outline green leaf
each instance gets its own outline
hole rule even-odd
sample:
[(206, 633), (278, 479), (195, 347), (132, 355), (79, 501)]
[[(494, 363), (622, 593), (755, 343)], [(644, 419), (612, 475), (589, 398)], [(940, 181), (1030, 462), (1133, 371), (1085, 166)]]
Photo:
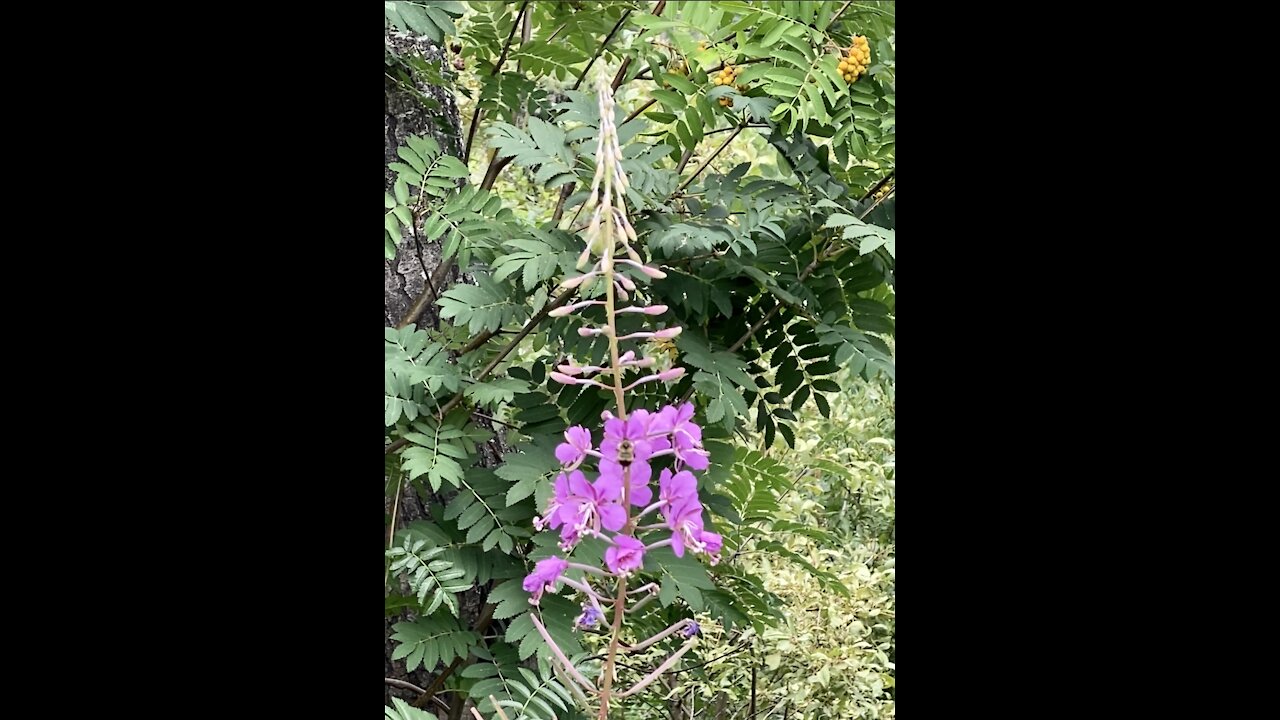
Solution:
[(813, 389), (823, 392), (840, 392), (840, 386), (834, 381), (827, 379), (815, 379), (812, 383)]
[(663, 82), (670, 85), (686, 95), (691, 95), (697, 92), (697, 87), (686, 78), (681, 76), (667, 73), (659, 75)]

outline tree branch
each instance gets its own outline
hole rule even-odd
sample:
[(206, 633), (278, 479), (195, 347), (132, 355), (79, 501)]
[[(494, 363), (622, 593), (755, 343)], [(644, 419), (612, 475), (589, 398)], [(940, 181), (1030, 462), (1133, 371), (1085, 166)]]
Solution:
[(409, 682), (393, 678), (384, 678), (385, 684), (400, 688), (414, 691), (420, 694), (426, 692), (425, 690)]
[(571, 89), (575, 91), (578, 89), (596, 60), (600, 57), (610, 41), (620, 29), (633, 10), (628, 9), (623, 14), (612, 29), (606, 36), (584, 69), (582, 73)]
[(883, 186), (894, 178), (896, 172), (896, 168), (892, 171), (874, 185), (860, 198), (859, 202), (865, 202), (870, 197), (880, 190)]
[[(519, 333), (515, 335), (499, 353), (474, 379), (477, 383), (487, 377), (508, 354), (539, 324), (548, 317), (549, 312), (564, 304), (574, 294), (574, 290), (567, 290), (545, 306), (529, 320)], [(465, 393), (459, 392), (445, 405), (441, 407), (438, 414), (441, 419), (462, 401)]]
[(734, 131), (707, 160), (700, 165), (692, 176), (691, 176), (679, 186), (673, 195), (677, 195), (687, 187), (702, 171), (706, 169), (715, 158), (747, 125), (744, 123), (737, 126)]
[(563, 216), (564, 209), (567, 198), (571, 195), (573, 190), (576, 186), (576, 183), (572, 182), (565, 185), (562, 189), (554, 211), (551, 221), (553, 225), (558, 225)]
[(847, 0), (843, 6), (831, 17), (826, 24), (826, 29), (829, 29), (851, 4), (852, 4), (853, 0)]
[(635, 119), (639, 115), (657, 102), (657, 99), (651, 99), (639, 107), (628, 116), (621, 124), (625, 124)]
[(520, 27), (525, 13), (529, 4), (529, 0), (524, 0), (519, 10), (518, 14), (506, 40), (498, 61), (491, 73), (491, 77), (496, 76), (500, 71), (507, 57), (516, 29)]
[[(611, 88), (615, 93), (621, 85), (631, 62), (631, 58), (625, 58), (615, 76), (611, 84)], [(660, 17), (665, 8), (667, 0), (660, 0), (655, 7), (652, 14)]]
[[(490, 73), (491, 78), (498, 75), (505, 61), (517, 28), (521, 26), (521, 21), (526, 11), (529, 0), (525, 0), (521, 7), (507, 39), (504, 44), (499, 60)], [(468, 132), (463, 158), (464, 164), (468, 163), (473, 144), (473, 140), (480, 120), (483, 115), (483, 109), (477, 105)]]

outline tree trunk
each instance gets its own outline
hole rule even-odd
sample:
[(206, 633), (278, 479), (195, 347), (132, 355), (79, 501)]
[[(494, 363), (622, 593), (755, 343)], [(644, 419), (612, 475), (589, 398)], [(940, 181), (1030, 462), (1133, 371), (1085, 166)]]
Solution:
[[(421, 97), (391, 78), (384, 76), (384, 192), (391, 192), (395, 173), (388, 167), (391, 162), (401, 162), (396, 151), (410, 135), (430, 136), (436, 140), (442, 152), (462, 158), (462, 136), (459, 112), (451, 90), (415, 78), (413, 84), (418, 93), (435, 103), (437, 107), (425, 108)], [(437, 243), (419, 242), (406, 231), (397, 250), (396, 258), (384, 261), (384, 327), (397, 325), (403, 320), (410, 307), (426, 288), (426, 281), (441, 263), (441, 246)], [(442, 64), (443, 50), (426, 38), (388, 32), (386, 40), (395, 52), (402, 55), (415, 54), (436, 65)], [(419, 327), (435, 326), (438, 320), (433, 302), (424, 312), (418, 323)], [(438, 290), (443, 290), (455, 275), (451, 274)]]
[[(451, 90), (413, 78), (414, 92), (388, 77), (384, 77), (384, 191), (391, 192), (395, 174), (387, 165), (401, 161), (396, 152), (409, 135), (431, 136), (440, 145), (441, 151), (461, 158), (462, 148), (459, 112)], [(406, 229), (393, 260), (384, 260), (384, 327), (394, 327), (400, 323), (426, 288), (432, 273), (436, 272), (441, 262), (441, 246), (437, 243), (420, 242)], [(413, 613), (406, 612), (384, 619), (384, 677), (406, 681), (423, 688), (430, 685), (433, 674), (423, 669), (407, 672), (403, 660), (391, 661), (394, 644), (390, 638), (394, 623), (413, 619)], [(403, 482), (398, 503), (390, 492), (384, 494), (385, 513), (395, 513), (394, 526), (401, 527), (414, 520), (429, 516), (430, 498), (420, 498), (408, 482)], [(416, 55), (439, 67), (444, 51), (425, 37), (412, 36), (389, 29), (384, 34), (389, 47), (398, 56)], [(390, 704), (393, 695), (411, 702), (419, 696), (415, 691), (384, 685), (384, 704)], [(419, 327), (434, 327), (439, 321), (435, 302), (430, 302), (417, 322)], [(451, 271), (437, 291), (442, 291), (456, 278), (456, 271)], [(435, 107), (426, 107), (421, 96), (434, 101)], [(386, 74), (395, 75), (395, 70), (388, 66)]]

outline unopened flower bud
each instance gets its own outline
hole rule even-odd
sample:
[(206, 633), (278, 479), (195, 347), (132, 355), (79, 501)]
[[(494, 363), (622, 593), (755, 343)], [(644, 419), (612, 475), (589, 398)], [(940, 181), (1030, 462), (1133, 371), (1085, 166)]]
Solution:
[(675, 327), (662, 329), (654, 333), (654, 337), (658, 339), (668, 340), (676, 337), (682, 333), (682, 327), (677, 326)]
[(574, 289), (589, 279), (595, 277), (597, 273), (593, 271), (576, 277), (564, 280), (560, 285), (561, 288), (566, 289)]
[(569, 376), (558, 372), (553, 372), (549, 374), (551, 379), (559, 383), (567, 385), (577, 385), (579, 381), (575, 378)]
[(669, 382), (678, 378), (685, 374), (685, 369), (682, 367), (677, 367), (662, 372), (658, 374), (658, 380), (665, 382)]

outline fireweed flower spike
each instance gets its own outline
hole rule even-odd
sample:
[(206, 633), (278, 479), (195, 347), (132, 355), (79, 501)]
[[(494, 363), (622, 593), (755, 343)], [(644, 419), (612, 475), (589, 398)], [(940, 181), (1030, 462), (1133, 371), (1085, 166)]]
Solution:
[[(628, 218), (625, 199), (628, 185), (618, 141), (613, 100), (607, 76), (602, 77), (598, 93), (600, 117), (595, 172), (585, 210), (592, 211), (578, 268), (584, 273), (560, 282), (567, 291), (601, 285), (604, 299), (579, 300), (550, 312), (555, 318), (576, 315), (587, 322), (576, 329), (582, 337), (607, 339), (610, 363), (606, 366), (579, 365), (569, 358), (559, 362), (550, 380), (564, 385), (587, 385), (611, 391), (617, 410), (603, 413), (599, 446), (594, 445), (593, 427), (570, 426), (554, 453), (562, 468), (542, 516), (534, 519), (536, 529), (559, 529), (562, 549), (568, 554), (584, 537), (597, 536), (607, 544), (602, 568), (554, 557), (540, 560), (522, 584), (536, 606), (545, 591), (556, 592), (563, 586), (583, 596), (583, 611), (573, 624), (580, 629), (605, 624), (610, 640), (603, 669), (593, 685), (568, 660), (534, 612), (532, 622), (570, 678), (600, 698), (599, 720), (607, 717), (610, 699), (628, 697), (653, 682), (697, 642), (698, 625), (690, 619), (681, 620), (657, 635), (627, 647), (628, 652), (642, 649), (678, 633), (684, 644), (631, 688), (614, 691), (615, 661), (624, 619), (657, 596), (658, 585), (649, 583), (627, 591), (628, 578), (643, 568), (646, 551), (669, 546), (678, 557), (688, 552), (708, 555), (714, 565), (723, 541), (719, 535), (706, 530), (694, 471), (706, 470), (708, 461), (692, 404), (668, 405), (654, 411), (626, 409), (626, 394), (643, 384), (675, 382), (686, 373), (681, 367), (646, 372), (657, 360), (619, 349), (621, 340), (673, 340), (683, 329), (661, 318), (669, 312), (667, 305), (647, 303), (645, 293), (618, 266), (658, 281), (667, 274), (646, 262), (633, 245), (637, 236)], [(660, 322), (663, 327), (619, 336), (616, 319), (623, 312), (638, 315), (643, 322)], [(637, 528), (638, 520), (656, 511), (664, 521)], [(660, 472), (657, 497), (651, 483), (657, 462)], [(570, 569), (584, 573), (580, 580), (564, 577)], [(603, 307), (604, 324), (592, 321)], [(638, 529), (645, 531), (645, 541), (635, 536)]]

